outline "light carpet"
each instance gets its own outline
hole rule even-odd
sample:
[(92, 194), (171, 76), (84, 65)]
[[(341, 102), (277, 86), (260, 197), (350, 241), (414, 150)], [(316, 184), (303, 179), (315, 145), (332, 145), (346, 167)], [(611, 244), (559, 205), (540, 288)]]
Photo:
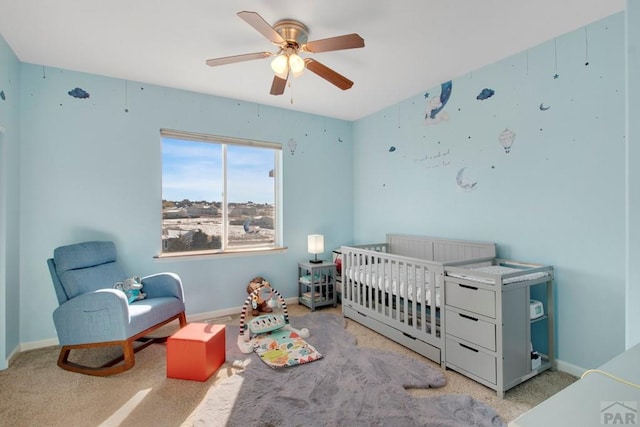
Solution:
[(263, 363), (256, 354), (242, 354), (237, 347), (238, 326), (227, 325), (227, 361), (245, 368), (211, 387), (192, 415), (193, 426), (298, 426), (302, 425), (375, 426), (503, 426), (504, 424), (494, 409), (464, 394), (441, 395), (426, 397), (414, 397), (406, 390), (442, 387), (446, 382), (443, 372), (419, 360), (394, 352), (370, 348), (357, 347), (355, 336), (345, 330), (346, 322), (341, 316), (329, 313), (315, 312), (299, 318), (292, 318), (291, 323), (294, 328), (309, 328), (311, 335), (306, 340), (324, 355), (323, 359), (295, 367), (275, 370)]

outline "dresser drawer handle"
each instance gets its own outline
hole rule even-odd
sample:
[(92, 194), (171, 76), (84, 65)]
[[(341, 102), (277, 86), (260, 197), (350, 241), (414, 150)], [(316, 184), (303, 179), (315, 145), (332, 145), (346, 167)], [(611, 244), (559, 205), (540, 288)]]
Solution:
[(479, 319), (471, 316), (460, 313), (458, 313), (460, 317), (462, 317), (466, 319), (474, 321), (478, 321)]
[(473, 290), (478, 290), (478, 287), (470, 286), (471, 285), (458, 284), (460, 287)]
[(460, 346), (466, 349), (474, 352), (476, 353), (480, 352), (478, 350), (465, 345), (461, 343), (459, 343)]
[(414, 340), (418, 339), (417, 338), (407, 333), (403, 332), (403, 335), (408, 338)]

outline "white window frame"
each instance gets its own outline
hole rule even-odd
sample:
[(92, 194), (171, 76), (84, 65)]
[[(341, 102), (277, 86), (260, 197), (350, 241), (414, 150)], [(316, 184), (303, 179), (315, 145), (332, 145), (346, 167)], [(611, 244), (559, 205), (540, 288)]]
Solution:
[[(213, 255), (217, 256), (224, 255), (270, 253), (287, 250), (283, 245), (282, 192), (283, 185), (282, 180), (282, 144), (278, 143), (199, 133), (161, 128), (160, 132), (161, 140), (165, 138), (215, 144), (223, 146), (223, 191), (221, 203), (223, 212), (222, 217), (222, 248), (218, 249), (180, 252), (165, 252), (162, 241), (158, 258), (192, 256)], [(274, 239), (273, 244), (246, 247), (228, 246), (228, 218), (227, 181), (228, 177), (226, 155), (228, 145), (264, 148), (274, 150)], [(162, 213), (160, 213), (160, 237), (162, 240)]]

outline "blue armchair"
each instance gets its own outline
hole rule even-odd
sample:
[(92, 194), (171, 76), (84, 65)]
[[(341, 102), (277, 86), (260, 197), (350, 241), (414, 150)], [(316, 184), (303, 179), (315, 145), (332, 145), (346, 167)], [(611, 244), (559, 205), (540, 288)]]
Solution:
[[(155, 342), (162, 341), (167, 338), (153, 339), (144, 337), (152, 331), (178, 318), (180, 327), (187, 325), (182, 284), (180, 279), (175, 273), (159, 273), (142, 278), (143, 291), (146, 295), (145, 299), (129, 303), (124, 292), (114, 289), (115, 283), (123, 281), (128, 277), (117, 260), (115, 244), (105, 241), (91, 241), (55, 248), (53, 258), (47, 260), (59, 305), (52, 314), (61, 347), (57, 366), (69, 371), (98, 376), (104, 376), (124, 372), (135, 365), (135, 352)], [(98, 367), (85, 366), (68, 360), (71, 350), (96, 348), (107, 346), (121, 346), (123, 355)], [(133, 347), (136, 340), (144, 343)]]

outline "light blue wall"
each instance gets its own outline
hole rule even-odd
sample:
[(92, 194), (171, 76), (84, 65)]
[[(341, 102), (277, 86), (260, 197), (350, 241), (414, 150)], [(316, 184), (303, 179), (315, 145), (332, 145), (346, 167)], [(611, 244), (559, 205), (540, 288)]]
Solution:
[(640, 3), (636, 0), (628, 0), (626, 13), (627, 29), (627, 126), (628, 141), (627, 168), (628, 204), (627, 218), (628, 222), (628, 248), (627, 257), (628, 261), (626, 297), (626, 345), (630, 347), (640, 342), (640, 262), (636, 261), (640, 258), (640, 120), (640, 68)]
[[(423, 120), (431, 99), (440, 97), (441, 87), (425, 88), (425, 92), (361, 120), (354, 125), (354, 242), (382, 241), (387, 231), (496, 242), (501, 257), (554, 265), (556, 270), (557, 322), (557, 349), (560, 360), (583, 367), (595, 367), (625, 349), (625, 143), (624, 14), (620, 13), (586, 27), (453, 80), (451, 96), (441, 113), (449, 118), (430, 125)], [(508, 155), (499, 143), (498, 136), (506, 127), (517, 134)], [(462, 183), (477, 184), (471, 191), (458, 188), (455, 177), (463, 167)], [(475, 99), (485, 87), (496, 93), (484, 100)]]
[(1, 137), (0, 144), (4, 146), (4, 150), (0, 150), (0, 156), (6, 156), (0, 163), (4, 170), (0, 170), (0, 185), (5, 185), (6, 189), (0, 188), (0, 197), (4, 198), (0, 203), (6, 214), (0, 212), (0, 225), (4, 231), (5, 242), (2, 241), (2, 230), (0, 233), (0, 369), (5, 367), (8, 357), (17, 350), (20, 340), (19, 302), (20, 290), (19, 256), (20, 242), (19, 229), (20, 171), (19, 167), (20, 153), (20, 131), (19, 110), (20, 88), (19, 61), (4, 39), (0, 35), (0, 96), (0, 124), (6, 131)]
[[(145, 275), (156, 271), (175, 271), (184, 282), (187, 315), (243, 305), (246, 295), (246, 285), (255, 275), (264, 275), (286, 298), (296, 295), (296, 261), (307, 259), (306, 236), (311, 233), (325, 234), (326, 258), (332, 250), (352, 238), (350, 223), (342, 219), (352, 217), (351, 173), (352, 123), (344, 121), (144, 84), (22, 63), (21, 70), (22, 163), (21, 212), (21, 342), (27, 342), (56, 337), (50, 315), (57, 304), (45, 262), (57, 246), (90, 239), (110, 239), (115, 241), (121, 258), (131, 274)], [(153, 260), (160, 250), (161, 220), (161, 158), (159, 128), (167, 128), (284, 143), (284, 244), (290, 249), (285, 253), (256, 256), (221, 257), (191, 260)], [(91, 97), (84, 99), (73, 98), (67, 92), (77, 87), (87, 91)], [(292, 138), (298, 142), (295, 154), (290, 154), (287, 143)]]
[[(10, 187), (8, 193), (8, 237), (12, 250), (6, 253), (6, 353), (23, 343), (56, 337), (50, 315), (57, 304), (45, 263), (56, 246), (85, 239), (112, 238), (133, 275), (168, 270), (179, 272), (185, 283), (188, 313), (192, 314), (241, 305), (247, 279), (256, 274), (266, 275), (287, 297), (295, 293), (295, 262), (306, 257), (306, 234), (325, 233), (327, 251), (344, 243), (382, 240), (389, 231), (498, 242), (501, 256), (555, 265), (557, 274), (558, 348), (560, 360), (591, 368), (623, 350), (625, 339), (625, 199), (624, 16), (619, 14), (510, 58), (453, 80), (453, 92), (444, 110), (449, 120), (427, 126), (423, 120), (429, 100), (440, 95), (440, 87), (430, 88), (412, 98), (353, 123), (138, 83), (21, 63), (0, 38), (0, 82), (7, 98), (0, 101), (0, 122), (7, 130)], [(295, 154), (284, 153), (285, 243), (290, 249), (284, 254), (198, 260), (153, 260), (160, 246), (160, 143), (158, 130), (162, 127), (286, 143), (291, 137), (299, 141)], [(509, 155), (498, 143), (498, 134), (507, 127), (517, 134)], [(456, 186), (456, 174), (465, 166), (464, 182), (478, 182), (474, 190), (463, 191)], [(66, 94), (77, 86), (91, 93), (88, 99), (75, 99)], [(475, 99), (483, 88), (492, 88), (496, 95), (483, 101)], [(638, 239), (630, 239), (629, 254), (640, 253)], [(637, 155), (630, 155), (630, 175)], [(541, 102), (550, 109), (540, 111)]]

